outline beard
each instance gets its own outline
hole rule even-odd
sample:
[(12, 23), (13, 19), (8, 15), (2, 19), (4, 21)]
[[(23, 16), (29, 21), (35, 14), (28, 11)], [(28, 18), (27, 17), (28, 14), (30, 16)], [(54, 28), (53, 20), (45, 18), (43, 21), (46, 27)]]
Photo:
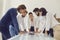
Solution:
[(27, 13), (26, 14), (22, 14), (21, 13), (22, 17), (24, 17), (28, 14)]

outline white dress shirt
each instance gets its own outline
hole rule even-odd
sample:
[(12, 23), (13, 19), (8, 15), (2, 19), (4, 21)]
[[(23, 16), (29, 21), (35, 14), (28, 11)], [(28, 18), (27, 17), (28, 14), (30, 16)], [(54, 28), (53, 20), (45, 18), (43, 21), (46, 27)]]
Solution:
[(54, 27), (54, 26), (58, 24), (57, 20), (54, 18), (54, 13), (47, 13), (46, 18), (46, 27), (45, 25), (46, 29), (46, 30), (50, 30), (49, 29)]
[(20, 16), (22, 15), (20, 13), (18, 16), (17, 14), (17, 19), (19, 27), (20, 30), (23, 31), (24, 31), (25, 28), (28, 32), (28, 14), (24, 17)]
[(46, 16), (40, 16), (39, 21), (40, 22), (39, 25), (39, 30), (43, 31), (45, 27), (46, 23)]
[(38, 31), (43, 31), (45, 27), (46, 23), (46, 17), (44, 16), (38, 16), (36, 19), (36, 28), (39, 28)]
[(30, 19), (29, 17), (28, 22), (28, 29), (30, 29), (32, 25), (33, 27), (34, 25), (34, 29), (36, 24), (35, 22), (35, 18), (33, 18), (33, 23)]

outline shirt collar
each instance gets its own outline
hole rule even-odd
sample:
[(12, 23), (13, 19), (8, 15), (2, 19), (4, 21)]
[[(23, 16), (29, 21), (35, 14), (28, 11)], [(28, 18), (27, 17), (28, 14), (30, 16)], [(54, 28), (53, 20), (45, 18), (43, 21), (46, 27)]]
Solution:
[(17, 15), (19, 15), (20, 14), (17, 10)]

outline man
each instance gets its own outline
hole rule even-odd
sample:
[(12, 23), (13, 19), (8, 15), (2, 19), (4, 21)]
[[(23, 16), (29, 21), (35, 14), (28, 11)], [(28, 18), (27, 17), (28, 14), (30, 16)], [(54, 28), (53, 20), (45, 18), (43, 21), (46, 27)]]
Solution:
[(18, 27), (17, 18), (16, 20), (17, 10), (14, 8), (12, 8), (8, 10), (6, 14), (5, 14), (1, 20), (0, 25), (1, 25), (1, 29), (3, 40), (6, 40), (11, 37), (9, 31), (9, 25), (14, 25), (12, 26), (16, 29), (15, 32), (16, 30), (16, 35), (17, 35), (19, 31)]
[(17, 9), (21, 9), (19, 11), (20, 13), (17, 17), (18, 22), (20, 31), (21, 34), (22, 32), (22, 34), (28, 31), (28, 16), (25, 4), (24, 6), (22, 6), (19, 8)]
[[(0, 22), (0, 28), (1, 28), (2, 36), (3, 37), (3, 40), (6, 40), (11, 37), (12, 32), (14, 32), (15, 35), (17, 35), (21, 31), (19, 30), (18, 22), (17, 22), (17, 15), (18, 15), (18, 12), (20, 13), (20, 9), (21, 7), (25, 7), (24, 5), (19, 5), (19, 7), (18, 8), (12, 8), (7, 11), (7, 13), (2, 18)], [(10, 30), (10, 32), (9, 32), (9, 26), (12, 28), (12, 31)], [(10, 25), (11, 25), (11, 26)], [(12, 26), (12, 27), (11, 26)], [(10, 33), (11, 33), (11, 34)]]

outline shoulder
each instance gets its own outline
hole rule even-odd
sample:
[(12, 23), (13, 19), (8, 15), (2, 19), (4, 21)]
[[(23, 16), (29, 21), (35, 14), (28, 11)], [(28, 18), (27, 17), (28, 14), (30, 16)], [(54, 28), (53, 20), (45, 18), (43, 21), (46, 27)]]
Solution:
[(13, 14), (13, 16), (17, 16), (17, 9), (15, 8), (11, 8), (6, 12), (12, 16)]
[(11, 8), (8, 10), (18, 10), (15, 8)]
[(9, 10), (8, 8), (7, 14), (9, 11), (9, 13), (13, 12), (17, 12), (17, 9), (15, 8), (10, 8)]

